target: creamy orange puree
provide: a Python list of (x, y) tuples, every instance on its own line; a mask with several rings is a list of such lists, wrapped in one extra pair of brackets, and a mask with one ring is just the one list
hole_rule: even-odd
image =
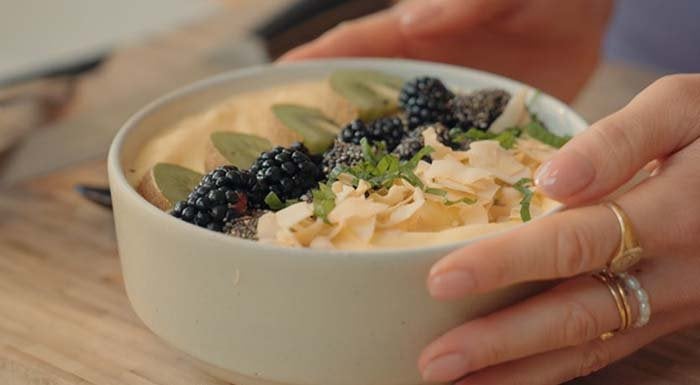
[(318, 108), (327, 116), (340, 124), (346, 123), (357, 116), (356, 109), (344, 98), (333, 91), (328, 82), (322, 81), (301, 82), (238, 95), (224, 101), (205, 112), (185, 119), (172, 127), (165, 127), (142, 147), (132, 166), (135, 172), (130, 174), (129, 180), (132, 185), (136, 185), (151, 167), (160, 162), (176, 164), (203, 173), (208, 141), (211, 133), (219, 131), (232, 131), (253, 134), (267, 138), (275, 145), (290, 145), (293, 141), (302, 139), (299, 135), (282, 125), (270, 111), (273, 104), (289, 103)]

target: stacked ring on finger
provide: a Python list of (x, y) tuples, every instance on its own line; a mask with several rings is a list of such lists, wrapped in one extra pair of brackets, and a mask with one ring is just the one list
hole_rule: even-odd
[(615, 333), (623, 331), (630, 327), (632, 317), (631, 310), (624, 288), (616, 278), (616, 276), (604, 270), (592, 275), (607, 286), (615, 302), (620, 318), (620, 325), (616, 330), (603, 333), (600, 337), (603, 341), (613, 337)]
[[(606, 270), (604, 270), (592, 275), (597, 279), (606, 284), (613, 297), (620, 316), (620, 327), (616, 330), (604, 333), (599, 337), (604, 341), (614, 336), (615, 333), (624, 331), (632, 326), (637, 328), (646, 325), (649, 321), (651, 314), (651, 309), (648, 295), (636, 278), (628, 273), (612, 273)], [(628, 296), (634, 295), (638, 305), (638, 315), (636, 320), (632, 322), (633, 317)]]
[(651, 308), (649, 299), (647, 293), (636, 278), (628, 273), (621, 273), (617, 275), (623, 281), (628, 292), (633, 294), (638, 304), (638, 315), (637, 319), (634, 323), (633, 326), (637, 328), (645, 326), (649, 322), (651, 314)]

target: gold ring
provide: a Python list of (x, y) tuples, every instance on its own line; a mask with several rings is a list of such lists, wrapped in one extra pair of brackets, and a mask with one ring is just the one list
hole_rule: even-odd
[(631, 308), (630, 304), (628, 300), (628, 294), (625, 288), (624, 283), (621, 279), (618, 274), (611, 273), (610, 271), (604, 270), (602, 273), (606, 275), (609, 280), (614, 284), (617, 292), (621, 299), (625, 313), (625, 317), (626, 321), (619, 331), (623, 331), (629, 328), (632, 324), (632, 315)]
[(616, 276), (606, 271), (603, 271), (593, 274), (593, 277), (604, 283), (609, 290), (615, 302), (620, 318), (620, 326), (616, 330), (603, 333), (600, 337), (602, 341), (612, 338), (617, 332), (621, 332), (627, 329), (631, 325), (632, 319), (631, 309), (623, 286), (617, 278)]
[(621, 234), (619, 246), (613, 256), (608, 263), (607, 268), (610, 272), (617, 273), (624, 272), (637, 263), (641, 258), (643, 250), (636, 238), (634, 230), (630, 220), (620, 206), (613, 202), (606, 202), (604, 205), (613, 211), (616, 217), (619, 225)]

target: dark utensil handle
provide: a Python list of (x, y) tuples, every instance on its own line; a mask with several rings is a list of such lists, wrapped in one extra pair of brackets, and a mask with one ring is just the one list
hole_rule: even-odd
[(75, 190), (83, 197), (88, 200), (103, 207), (112, 209), (111, 193), (108, 187), (91, 186), (79, 184), (75, 186)]

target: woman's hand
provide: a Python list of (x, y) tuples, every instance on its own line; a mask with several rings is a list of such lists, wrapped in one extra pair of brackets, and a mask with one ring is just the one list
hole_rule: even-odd
[(402, 57), (461, 65), (491, 71), (523, 81), (567, 101), (573, 98), (594, 70), (599, 58), (601, 41), (612, 6), (612, 0), (415, 0), (403, 2), (389, 10), (340, 25), (316, 40), (287, 53), (281, 60), (295, 60), (324, 57), (361, 56)]
[[(419, 360), (419, 367), (425, 379), (432, 381), (457, 381), (459, 385), (557, 384), (595, 371), (631, 353), (659, 337), (700, 321), (700, 150), (700, 75), (674, 75), (657, 81), (639, 95), (624, 109), (596, 123), (565, 146), (537, 172), (536, 184), (542, 191), (574, 208), (536, 221), (514, 231), (457, 250), (440, 261), (432, 268), (428, 281), (429, 292), (438, 300), (454, 299), (470, 293), (484, 292), (526, 281), (570, 278), (551, 290), (488, 316), (468, 322), (440, 337), (425, 349)], [(651, 177), (616, 200), (630, 218), (646, 258), (631, 270), (647, 291), (653, 313), (649, 324), (602, 341), (597, 336), (620, 327), (620, 318), (611, 294), (605, 286), (588, 274), (604, 267), (619, 246), (620, 232), (616, 218), (611, 210), (595, 203), (627, 181), (650, 162), (658, 166)]]

